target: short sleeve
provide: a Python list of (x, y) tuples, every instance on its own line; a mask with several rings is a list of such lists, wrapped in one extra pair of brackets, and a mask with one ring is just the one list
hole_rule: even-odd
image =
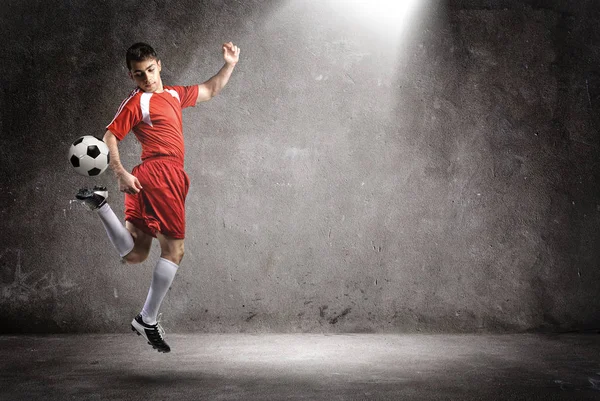
[(106, 128), (116, 136), (118, 140), (122, 140), (142, 119), (141, 111), (139, 105), (135, 106), (136, 100), (139, 102), (139, 97), (131, 97), (124, 101), (118, 111), (111, 123)]
[(198, 94), (198, 85), (193, 85), (191, 86), (174, 86), (173, 89), (178, 93), (181, 103), (180, 102), (182, 110), (187, 107), (191, 107), (195, 106), (197, 100)]

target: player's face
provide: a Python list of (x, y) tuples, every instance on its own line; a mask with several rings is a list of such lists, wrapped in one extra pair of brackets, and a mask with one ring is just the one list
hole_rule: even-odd
[(146, 92), (151, 92), (162, 91), (162, 82), (160, 77), (161, 65), (160, 60), (150, 59), (140, 61), (130, 61), (131, 69), (129, 73), (130, 77), (134, 80), (139, 88)]

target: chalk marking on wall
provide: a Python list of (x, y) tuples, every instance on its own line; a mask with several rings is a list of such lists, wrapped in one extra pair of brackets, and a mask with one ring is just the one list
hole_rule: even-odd
[(57, 278), (54, 272), (48, 272), (36, 279), (35, 275), (38, 270), (33, 270), (29, 272), (24, 272), (22, 265), (22, 249), (6, 248), (0, 255), (0, 260), (4, 259), (7, 255), (12, 254), (16, 255), (16, 260), (13, 266), (6, 266), (13, 269), (14, 277), (12, 282), (2, 287), (1, 296), (2, 301), (6, 300), (28, 302), (30, 298), (35, 297), (44, 299), (52, 297), (56, 298), (70, 292), (78, 285), (64, 274), (61, 278)]

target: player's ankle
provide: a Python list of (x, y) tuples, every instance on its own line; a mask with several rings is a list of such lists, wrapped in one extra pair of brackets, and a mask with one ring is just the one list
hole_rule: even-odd
[(142, 322), (146, 324), (152, 326), (157, 324), (156, 318), (153, 318), (143, 311), (141, 312)]

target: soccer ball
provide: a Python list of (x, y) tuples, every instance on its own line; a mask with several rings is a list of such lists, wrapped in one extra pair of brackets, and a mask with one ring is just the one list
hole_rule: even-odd
[(97, 176), (103, 173), (108, 168), (110, 157), (110, 153), (107, 145), (101, 140), (93, 136), (85, 135), (74, 141), (70, 148), (68, 157), (71, 164), (77, 173), (86, 176)]

